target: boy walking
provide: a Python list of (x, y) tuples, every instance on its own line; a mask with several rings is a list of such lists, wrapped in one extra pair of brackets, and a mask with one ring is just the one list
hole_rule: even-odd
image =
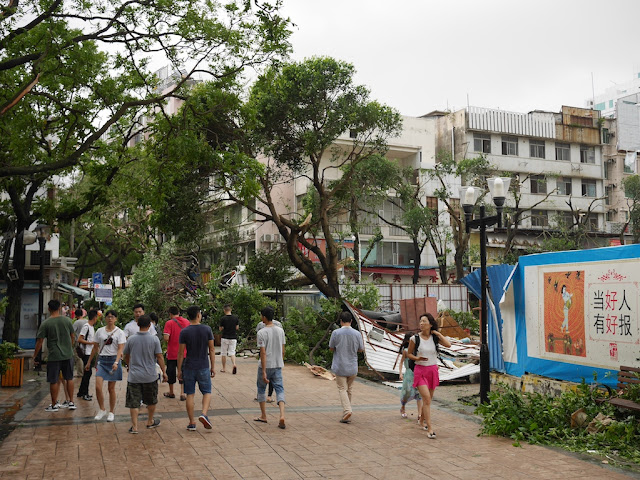
[(150, 333), (151, 320), (148, 315), (143, 315), (138, 318), (139, 331), (129, 337), (124, 348), (124, 360), (129, 370), (125, 406), (130, 409), (132, 425), (129, 430), (130, 434), (138, 434), (138, 418), (141, 402), (147, 405), (148, 417), (146, 428), (150, 429), (155, 428), (160, 424), (160, 420), (153, 418), (157, 402), (158, 390), (158, 379), (156, 371), (156, 362), (160, 365), (163, 376), (163, 381), (167, 381), (166, 370), (159, 339)]
[[(213, 333), (209, 326), (201, 324), (202, 315), (199, 306), (193, 305), (187, 309), (187, 314), (190, 324), (179, 333), (179, 347), (177, 359), (178, 363), (178, 379), (184, 381), (184, 391), (187, 396), (186, 407), (189, 419), (187, 430), (196, 431), (196, 426), (194, 414), (194, 408), (195, 387), (197, 382), (200, 391), (203, 395), (202, 404), (202, 413), (198, 419), (206, 429), (211, 429), (212, 425), (207, 415), (211, 399), (211, 380), (215, 375), (215, 350)], [(186, 347), (186, 359), (184, 353)]]
[(282, 429), (286, 428), (284, 415), (285, 409), (285, 398), (282, 375), (282, 369), (284, 366), (285, 345), (286, 341), (283, 329), (273, 324), (274, 311), (272, 307), (264, 307), (261, 312), (261, 319), (265, 326), (258, 332), (257, 339), (257, 345), (260, 349), (260, 362), (257, 375), (257, 399), (259, 403), (261, 411), (261, 416), (253, 419), (257, 422), (267, 423), (266, 406), (266, 390), (267, 384), (272, 384), (276, 393), (276, 398), (280, 411), (280, 417), (278, 427)]
[(239, 318), (231, 313), (232, 309), (231, 304), (224, 305), (224, 311), (225, 315), (221, 318), (219, 328), (222, 333), (221, 346), (221, 353), (222, 367), (221, 372), (226, 372), (226, 356), (230, 357), (233, 365), (232, 374), (237, 374), (236, 360), (235, 356), (236, 352), (237, 338), (237, 331), (239, 328)]

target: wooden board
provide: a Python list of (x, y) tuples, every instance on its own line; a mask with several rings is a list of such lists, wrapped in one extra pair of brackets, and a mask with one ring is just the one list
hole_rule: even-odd
[(403, 322), (407, 324), (407, 331), (419, 331), (419, 316), (425, 313), (431, 313), (436, 319), (438, 315), (437, 310), (437, 299), (434, 297), (422, 297), (410, 299), (400, 300), (400, 310)]

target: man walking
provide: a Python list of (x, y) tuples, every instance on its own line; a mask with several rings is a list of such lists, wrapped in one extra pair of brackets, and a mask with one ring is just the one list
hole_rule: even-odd
[[(88, 321), (82, 308), (77, 308), (74, 313), (75, 313), (74, 317), (75, 321), (73, 321), (73, 328), (76, 341), (76, 345), (73, 346), (78, 347), (78, 340), (83, 326), (87, 324), (87, 320)], [(83, 363), (82, 358), (75, 350), (74, 361), (75, 376), (82, 377), (84, 373), (84, 367)]]
[(125, 406), (130, 409), (132, 425), (129, 430), (129, 434), (137, 434), (139, 409), (142, 401), (147, 407), (148, 415), (146, 429), (156, 428), (160, 424), (160, 420), (153, 418), (157, 402), (158, 390), (158, 376), (156, 372), (156, 362), (160, 365), (162, 372), (162, 381), (167, 381), (166, 369), (159, 339), (150, 333), (151, 318), (147, 315), (142, 315), (138, 319), (139, 332), (128, 338), (124, 350), (124, 360), (129, 369)]
[[(176, 373), (178, 363), (179, 337), (181, 331), (185, 328), (189, 326), (189, 321), (179, 315), (179, 310), (177, 306), (170, 306), (169, 311), (171, 318), (166, 322), (164, 327), (163, 338), (167, 343), (167, 350), (166, 354), (167, 360), (167, 371), (169, 387), (169, 392), (163, 395), (168, 398), (175, 398), (174, 387), (177, 378)], [(184, 393), (184, 383), (180, 379), (180, 400), (186, 400), (186, 396)], [(186, 349), (183, 356), (186, 355)]]
[[(123, 329), (124, 333), (127, 338), (139, 331), (139, 327), (137, 322), (140, 317), (145, 314), (144, 307), (143, 303), (139, 303), (134, 305), (133, 309), (134, 319), (127, 323)], [(155, 336), (157, 333), (155, 327), (151, 326), (149, 330), (150, 333)]]
[(353, 317), (350, 312), (345, 311), (340, 314), (340, 321), (341, 327), (333, 331), (329, 343), (330, 350), (334, 353), (332, 364), (332, 370), (336, 377), (336, 382), (343, 410), (343, 415), (340, 421), (342, 423), (350, 423), (350, 418), (352, 414), (351, 399), (352, 401), (352, 386), (357, 374), (358, 368), (358, 352), (364, 351), (364, 346), (362, 336), (359, 332), (351, 327)]
[[(213, 332), (209, 326), (201, 324), (202, 315), (199, 306), (193, 305), (187, 309), (187, 314), (190, 324), (179, 333), (179, 348), (177, 357), (178, 365), (178, 379), (184, 381), (184, 391), (187, 396), (186, 407), (189, 419), (187, 430), (196, 431), (196, 426), (194, 414), (194, 407), (195, 388), (196, 382), (203, 396), (202, 403), (202, 413), (198, 419), (206, 429), (211, 429), (212, 425), (207, 415), (211, 399), (211, 380), (215, 375), (215, 352)], [(184, 354), (186, 348), (186, 359)]]
[(94, 343), (95, 332), (94, 327), (98, 318), (98, 311), (93, 309), (88, 312), (88, 320), (80, 330), (78, 338), (78, 344), (82, 354), (81, 358), (83, 363), (83, 374), (77, 397), (81, 398), (86, 401), (90, 401), (94, 398), (89, 393), (89, 384), (92, 373), (92, 368), (86, 369), (87, 364), (89, 360)]
[(230, 357), (233, 365), (232, 374), (237, 374), (236, 357), (235, 359), (237, 340), (237, 331), (239, 328), (239, 320), (237, 316), (231, 314), (232, 308), (230, 304), (224, 305), (224, 311), (225, 315), (221, 318), (219, 328), (222, 333), (221, 346), (221, 353), (222, 367), (221, 372), (226, 372), (226, 356)]
[[(59, 389), (59, 376), (61, 372), (65, 382), (67, 397), (72, 399), (74, 387), (73, 380), (73, 345), (75, 339), (71, 319), (61, 315), (59, 300), (52, 300), (48, 302), (49, 317), (41, 325), (37, 333), (37, 339), (33, 357), (35, 361), (43, 345), (44, 339), (47, 339), (48, 356), (47, 367), (47, 380), (50, 385), (51, 404), (44, 410), (48, 412), (57, 412), (59, 408), (57, 404)], [(71, 410), (75, 410), (77, 406), (70, 400), (67, 406)]]
[(264, 307), (261, 312), (261, 319), (265, 326), (257, 333), (257, 345), (260, 349), (260, 362), (257, 375), (257, 399), (259, 403), (261, 411), (261, 416), (253, 419), (257, 422), (267, 423), (266, 406), (266, 388), (269, 383), (273, 384), (280, 413), (280, 417), (278, 427), (285, 430), (285, 398), (282, 375), (282, 369), (284, 366), (285, 345), (286, 341), (283, 329), (273, 324), (274, 309), (271, 307)]

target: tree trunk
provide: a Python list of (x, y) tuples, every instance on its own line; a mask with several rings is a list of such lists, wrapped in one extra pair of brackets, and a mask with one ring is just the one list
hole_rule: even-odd
[(415, 285), (419, 283), (419, 277), (421, 262), (421, 251), (420, 246), (415, 238), (412, 240), (414, 251), (414, 266), (413, 270), (412, 283)]
[[(22, 236), (17, 235), (14, 242), (13, 261), (11, 270), (15, 270), (18, 276), (17, 280), (12, 280), (7, 277), (7, 292), (8, 304), (6, 310), (2, 336), (2, 340), (18, 344), (21, 319), (22, 296), (24, 285), (25, 250), (22, 240)], [(24, 229), (23, 225), (18, 224), (16, 231), (21, 233)]]
[(464, 277), (464, 256), (466, 253), (466, 248), (457, 248), (454, 255), (456, 271), (456, 275), (457, 281)]

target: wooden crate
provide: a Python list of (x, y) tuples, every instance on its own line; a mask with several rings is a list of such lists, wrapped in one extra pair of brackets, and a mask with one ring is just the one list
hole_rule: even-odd
[(5, 374), (1, 376), (1, 381), (0, 383), (2, 387), (21, 387), (23, 383), (24, 358), (15, 358), (8, 360), (9, 368)]

